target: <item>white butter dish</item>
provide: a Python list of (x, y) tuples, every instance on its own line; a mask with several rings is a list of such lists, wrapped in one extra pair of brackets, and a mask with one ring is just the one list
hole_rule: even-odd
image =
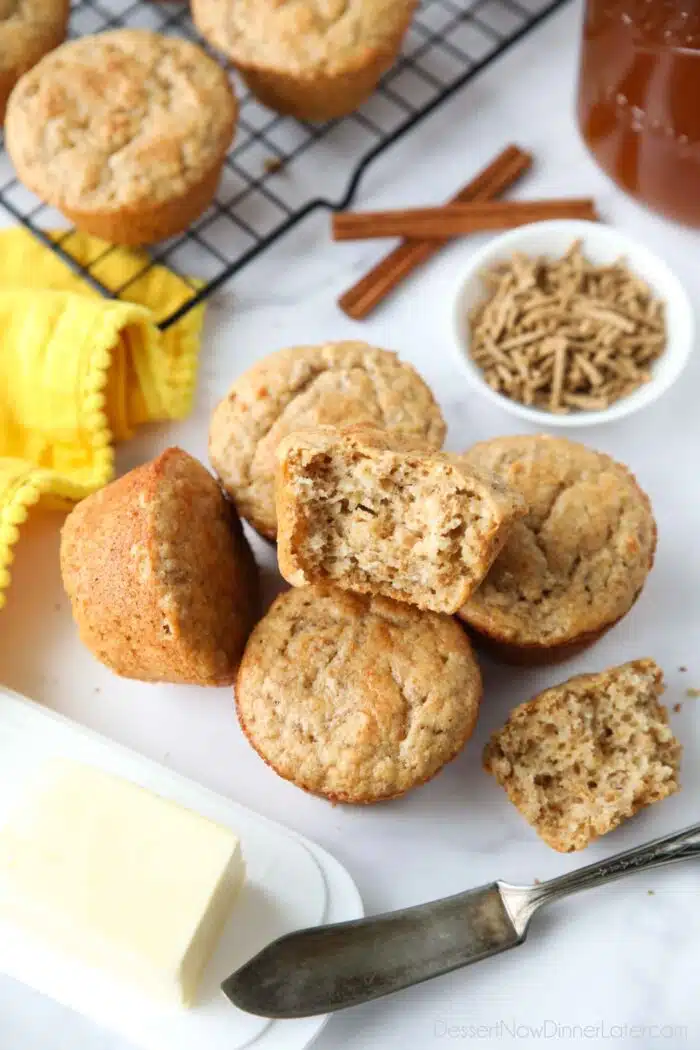
[(346, 871), (319, 847), (246, 809), (17, 695), (0, 689), (0, 826), (7, 819), (44, 764), (57, 755), (85, 763), (131, 781), (229, 828), (241, 838), (246, 864), (246, 882), (213, 957), (204, 974), (197, 1004), (191, 1009), (156, 1002), (103, 973), (66, 956), (13, 925), (0, 921), (0, 1014), (3, 996), (33, 995), (19, 985), (27, 985), (102, 1026), (111, 1029), (142, 1050), (188, 1050), (201, 1046), (211, 1050), (237, 1050), (252, 1045), (258, 1050), (301, 1050), (319, 1033), (325, 1018), (271, 1022), (236, 1010), (220, 992), (220, 981), (270, 941), (296, 928), (359, 917), (363, 913), (359, 895)]

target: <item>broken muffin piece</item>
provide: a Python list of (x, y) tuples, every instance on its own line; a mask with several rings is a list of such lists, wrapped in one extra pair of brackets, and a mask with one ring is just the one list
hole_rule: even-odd
[(505, 789), (511, 801), (547, 844), (562, 853), (583, 849), (597, 837), (611, 831), (642, 808), (663, 799), (679, 790), (678, 773), (682, 748), (669, 727), (667, 710), (658, 700), (664, 688), (662, 671), (652, 659), (641, 659), (594, 674), (580, 675), (545, 691), (515, 709), (502, 729), (494, 733), (484, 752), (484, 767)]
[(437, 612), (454, 614), (481, 582), (505, 542), (511, 524), (525, 513), (525, 502), (499, 479), (453, 461), (449, 456), (416, 446), (416, 439), (364, 426), (344, 428), (316, 427), (294, 432), (279, 444), (277, 481), (278, 555), (281, 574), (294, 586), (332, 582), (339, 587), (361, 593), (382, 595)]

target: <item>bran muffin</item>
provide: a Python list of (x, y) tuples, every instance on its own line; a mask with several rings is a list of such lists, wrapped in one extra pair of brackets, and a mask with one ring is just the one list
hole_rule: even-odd
[(109, 31), (68, 42), (44, 58), (18, 82), (7, 108), (6, 145), (21, 181), (46, 202), (56, 207), (81, 230), (115, 243), (131, 245), (146, 244), (181, 232), (207, 208), (214, 194), (236, 122), (237, 105), (225, 72), (202, 49), (185, 40), (136, 29)]
[(235, 502), (240, 513), (260, 534), (273, 541), (277, 533), (274, 485), (277, 446), (283, 437), (297, 429), (321, 424), (342, 425), (364, 422), (386, 429), (400, 429), (418, 442), (437, 448), (441, 447), (446, 427), (433, 395), (416, 371), (393, 353), (358, 342), (350, 341), (287, 349), (268, 355), (238, 378), (213, 413), (209, 439), (210, 460), (227, 493)]
[(45, 55), (63, 42), (66, 34), (69, 11), (69, 0), (0, 0), (0, 126), (4, 123), (6, 107), (9, 96), (20, 77), (31, 68)]
[(382, 74), (394, 63), (417, 4), (417, 0), (193, 0), (192, 9), (195, 24), (205, 38), (228, 57), (240, 71), (252, 93), (264, 104), (280, 113), (292, 115), (302, 120), (321, 121), (345, 115), (358, 108), (375, 89)]
[(654, 560), (657, 530), (649, 501), (627, 469), (606, 455), (565, 439), (539, 435), (499, 438), (477, 444), (461, 456), (458, 461), (498, 474), (509, 486), (520, 491), (530, 511), (514, 525), (504, 547), (481, 586), (459, 611), (460, 616), (493, 651), (508, 662), (532, 664), (558, 662), (587, 647), (627, 614), (641, 592)]
[(336, 589), (302, 588), (284, 592), (252, 633), (242, 660), (236, 684), (236, 701), (240, 725), (255, 750), (279, 775), (307, 791), (335, 802), (371, 803), (395, 797), (428, 780), (460, 752), (475, 727), (482, 690), (479, 670), (464, 632), (453, 618), (427, 612), (388, 599), (354, 595)]
[(258, 571), (233, 506), (226, 501), (214, 479), (199, 462), (178, 448), (171, 448), (152, 461), (135, 469), (78, 504), (65, 521), (61, 541), (61, 571), (81, 639), (97, 658), (117, 674), (146, 681), (215, 685), (232, 684), (246, 640), (259, 612)]
[(550, 847), (561, 852), (580, 850), (643, 808), (679, 791), (678, 774), (682, 749), (669, 727), (667, 709), (658, 702), (664, 687), (662, 672), (652, 659), (641, 659), (595, 674), (580, 675), (547, 690), (514, 710), (503, 728), (493, 734), (484, 754), (484, 767), (506, 791), (512, 803)]
[(318, 427), (292, 433), (279, 444), (276, 495), (278, 522), (278, 560), (281, 574), (294, 586), (326, 582), (357, 593), (379, 594), (437, 612), (453, 614), (461, 607), (482, 580), (505, 541), (513, 522), (525, 513), (524, 501), (498, 478), (456, 463), (443, 453), (415, 449), (415, 442), (401, 435), (360, 425), (348, 428)]

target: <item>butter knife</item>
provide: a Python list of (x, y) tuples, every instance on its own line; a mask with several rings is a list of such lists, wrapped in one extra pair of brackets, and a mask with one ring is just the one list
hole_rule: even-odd
[(543, 906), (578, 891), (603, 885), (624, 876), (700, 855), (700, 823), (540, 884), (519, 886), (497, 881), (447, 898), (361, 920), (323, 926), (292, 933), (272, 942), (225, 981), (221, 988), (232, 1003), (247, 1012), (271, 1018), (299, 1018), (334, 1011), (364, 1003), (481, 960), (524, 943), (531, 917)]

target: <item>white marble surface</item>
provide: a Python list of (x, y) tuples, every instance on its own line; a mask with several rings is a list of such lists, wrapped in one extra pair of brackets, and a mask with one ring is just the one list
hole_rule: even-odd
[[(639, 604), (619, 628), (564, 672), (514, 672), (486, 664), (486, 695), (478, 732), (462, 756), (431, 784), (398, 802), (371, 809), (332, 808), (274, 777), (247, 746), (239, 731), (228, 691), (154, 687), (121, 681), (97, 665), (78, 643), (58, 577), (58, 517), (33, 519), (20, 544), (11, 597), (0, 627), (0, 678), (4, 683), (314, 838), (346, 864), (358, 883), (370, 912), (422, 901), (499, 877), (521, 882), (554, 875), (582, 863), (584, 858), (558, 856), (541, 843), (479, 766), (480, 746), (512, 706), (559, 676), (649, 654), (667, 670), (669, 705), (684, 701), (671, 721), (686, 746), (682, 793), (587, 850), (586, 862), (698, 820), (700, 710), (684, 689), (700, 685), (700, 592), (698, 454), (700, 447), (700, 365), (696, 355), (682, 381), (658, 405), (618, 425), (587, 432), (586, 440), (631, 465), (656, 506), (660, 538), (657, 565)], [(573, 899), (537, 920), (525, 948), (333, 1019), (318, 1042), (318, 1050), (398, 1050), (458, 1045), (473, 1048), (606, 1046), (651, 1048), (700, 1044), (700, 1008), (696, 980), (700, 937), (698, 865), (685, 864)], [(472, 243), (454, 245), (363, 326), (349, 321), (335, 307), (336, 296), (379, 254), (376, 245), (330, 245), (327, 216), (316, 216), (297, 229), (226, 288), (210, 307), (196, 412), (185, 425), (152, 428), (119, 451), (119, 468), (126, 469), (173, 442), (206, 459), (207, 422), (211, 408), (235, 375), (269, 350), (297, 343), (358, 336), (397, 350), (420, 369), (437, 392), (449, 422), (449, 447), (517, 429), (510, 417), (469, 394), (453, 362), (449, 318), (452, 291)], [(697, 234), (669, 225), (622, 197), (595, 169), (577, 138), (572, 117), (578, 8), (570, 5), (457, 97), (373, 169), (360, 191), (363, 205), (442, 201), (509, 140), (533, 150), (539, 163), (518, 194), (594, 194), (605, 217), (643, 238), (672, 264), (696, 299), (700, 288)], [(19, 1007), (10, 990), (0, 1002), (0, 1050), (128, 1050), (112, 1037), (36, 998)], [(270, 549), (258, 544), (271, 594), (277, 586)]]

